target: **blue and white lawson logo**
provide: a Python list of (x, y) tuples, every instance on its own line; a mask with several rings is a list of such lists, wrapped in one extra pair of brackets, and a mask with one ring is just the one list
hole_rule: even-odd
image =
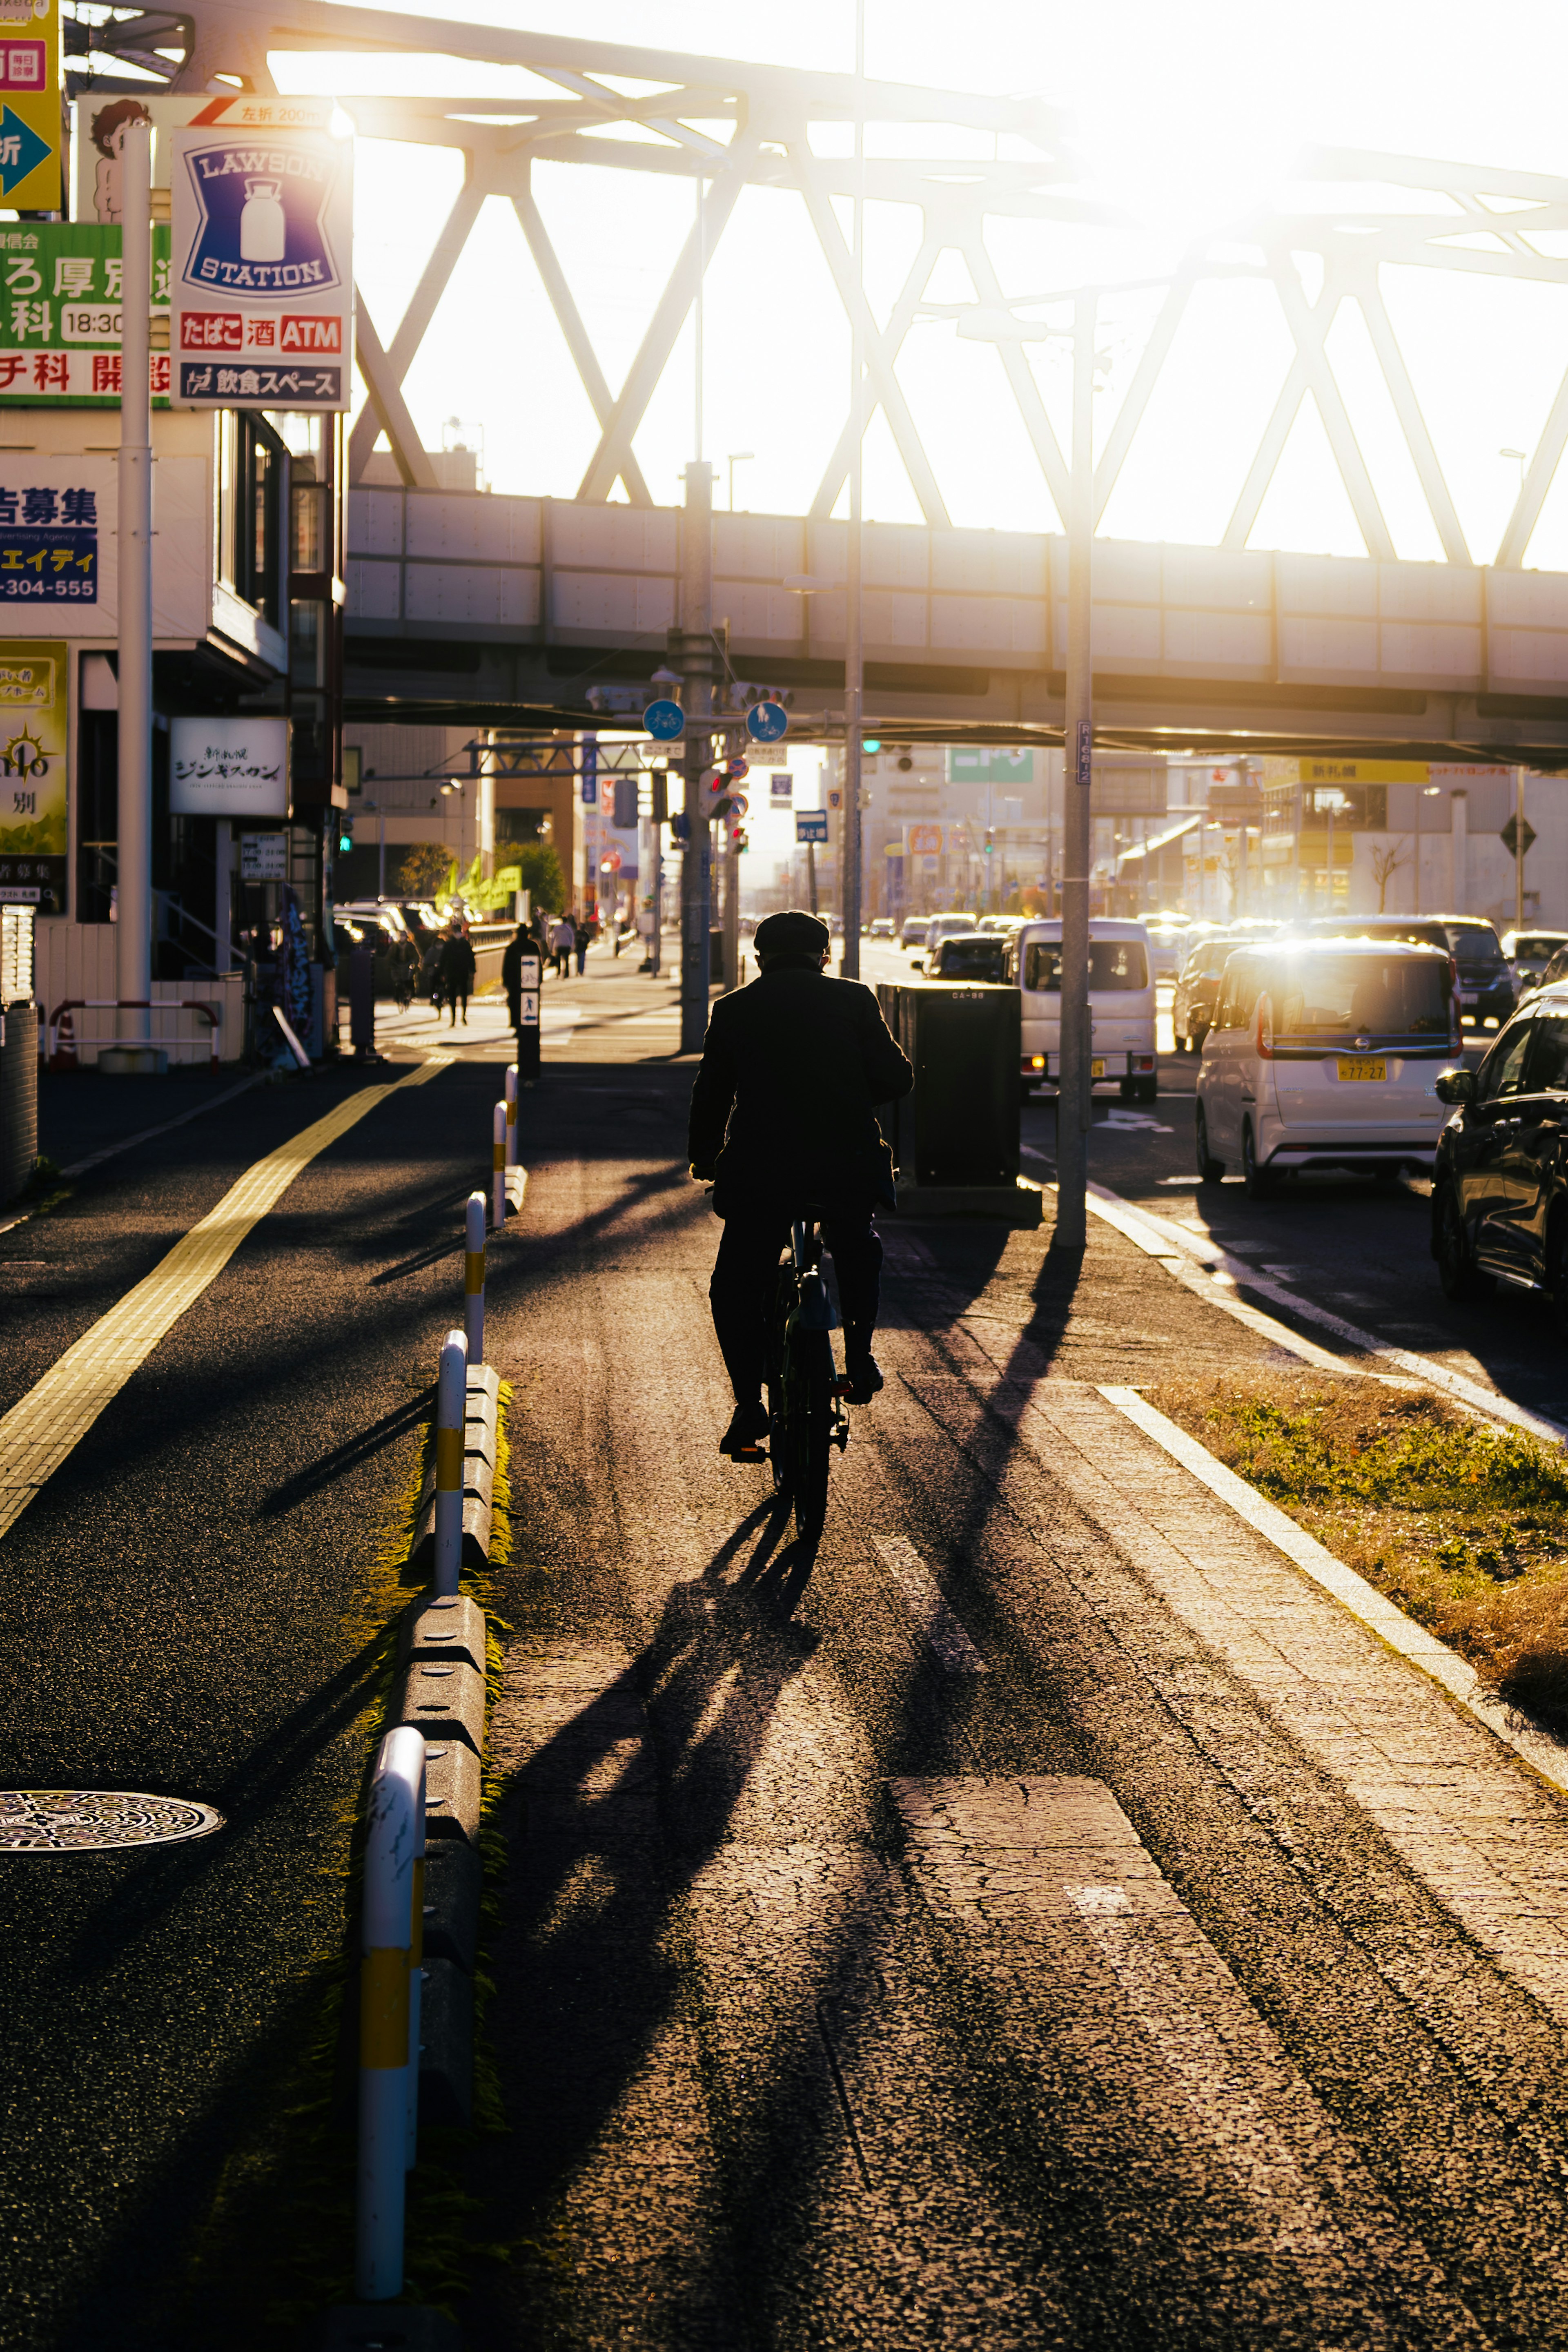
[(284, 300), (338, 289), (342, 282), (326, 224), (341, 158), (329, 141), (230, 138), (190, 152), (184, 159), (197, 203), (200, 224), (181, 275), (186, 287), (255, 300)]

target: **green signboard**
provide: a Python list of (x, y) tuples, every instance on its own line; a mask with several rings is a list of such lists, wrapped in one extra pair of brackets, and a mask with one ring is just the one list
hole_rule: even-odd
[(1034, 780), (1034, 751), (983, 745), (969, 747), (950, 747), (948, 753), (948, 779), (951, 783), (1007, 784), (1032, 783)]
[[(121, 231), (118, 225), (89, 223), (33, 223), (0, 227), (0, 405), (115, 407), (120, 404)], [(166, 223), (153, 225), (153, 315), (169, 313), (170, 229)], [(151, 388), (156, 404), (168, 405), (170, 353), (165, 349), (151, 354)]]

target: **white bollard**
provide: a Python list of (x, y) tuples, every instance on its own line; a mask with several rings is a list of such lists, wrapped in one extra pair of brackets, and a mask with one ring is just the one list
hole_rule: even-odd
[(455, 1597), (458, 1593), (463, 1542), (463, 1470), (467, 1359), (465, 1334), (455, 1330), (449, 1332), (440, 1354), (436, 1423), (434, 1591), (437, 1597)]
[(468, 1364), (472, 1365), (484, 1363), (486, 1247), (486, 1204), (483, 1192), (476, 1190), (467, 1199), (465, 1219), (465, 1334)]
[(420, 1777), (415, 1815), (415, 1833), (410, 1922), (405, 2169), (413, 2169), (417, 2160), (419, 2081), (419, 2058), (422, 2046), (423, 1935), (427, 1814), (425, 1744), (421, 1735)]
[(506, 1161), (507, 1137), (507, 1105), (503, 1099), (495, 1106), (493, 1119), (492, 1172), (493, 1180), (493, 1225), (498, 1232), (503, 1226), (506, 1209)]
[(507, 1139), (505, 1163), (507, 1170), (517, 1165), (517, 1126), (518, 1076), (517, 1066), (515, 1063), (507, 1066), (505, 1076), (505, 1098), (507, 1116)]
[(416, 2025), (412, 2010), (411, 1965), (416, 1921), (422, 1924), (425, 1757), (423, 1738), (413, 1727), (399, 1727), (382, 1739), (371, 1781), (364, 1864), (361, 1948), (356, 2261), (356, 2292), (363, 2301), (390, 2301), (401, 2293), (403, 2282), (404, 2188), (413, 2108), (417, 2098)]

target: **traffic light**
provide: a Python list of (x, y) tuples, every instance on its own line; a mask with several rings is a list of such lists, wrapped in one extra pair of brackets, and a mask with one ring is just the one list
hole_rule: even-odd
[(993, 855), (995, 846), (994, 835), (991, 829), (987, 829), (983, 848), (983, 853), (988, 858)]
[(340, 833), (338, 841), (338, 851), (340, 855), (345, 855), (350, 852), (353, 846), (351, 834), (346, 831)]
[(875, 754), (881, 751), (882, 746), (880, 739), (862, 739), (862, 753), (869, 754)]
[(618, 829), (635, 829), (638, 818), (638, 782), (635, 775), (617, 775), (613, 781), (612, 824)]

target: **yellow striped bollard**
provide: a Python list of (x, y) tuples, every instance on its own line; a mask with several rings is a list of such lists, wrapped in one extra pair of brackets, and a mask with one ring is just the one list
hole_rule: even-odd
[(401, 2293), (403, 2282), (404, 2188), (412, 2137), (417, 2126), (417, 2012), (412, 2008), (411, 1964), (416, 1920), (421, 1920), (423, 1869), (416, 1867), (423, 1849), (425, 1803), (425, 1750), (423, 1737), (412, 1727), (398, 1727), (382, 1739), (371, 1787), (363, 1882), (360, 2032), (359, 2123), (356, 2235), (356, 2290), (363, 2301), (390, 2301)]
[(507, 1066), (505, 1076), (505, 1099), (507, 1117), (506, 1168), (509, 1170), (517, 1165), (517, 1142), (518, 1069), (515, 1062)]
[(465, 1216), (465, 1333), (468, 1364), (484, 1363), (486, 1251), (486, 1203), (483, 1192), (476, 1190), (467, 1200)]
[(507, 1134), (507, 1105), (504, 1100), (496, 1104), (493, 1118), (492, 1171), (492, 1209), (494, 1228), (498, 1231), (503, 1227), (506, 1209), (506, 1160)]
[(434, 1533), (434, 1590), (436, 1597), (453, 1598), (458, 1594), (463, 1538), (463, 1475), (467, 1355), (465, 1335), (454, 1329), (442, 1347), (439, 1363), (435, 1447), (436, 1483)]

